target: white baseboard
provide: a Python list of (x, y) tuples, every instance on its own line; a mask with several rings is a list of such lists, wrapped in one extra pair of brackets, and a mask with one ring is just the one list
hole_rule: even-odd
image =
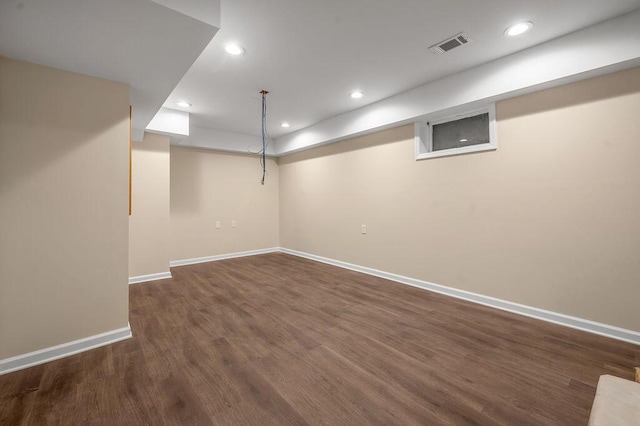
[(172, 278), (171, 272), (162, 272), (164, 273), (159, 273), (144, 275), (139, 276), (129, 277), (129, 284), (136, 284), (145, 282)]
[(374, 269), (285, 248), (280, 248), (281, 252), (351, 270), (383, 278), (403, 284), (424, 289), (460, 299), (521, 315), (607, 337), (635, 344), (640, 346), (640, 333), (638, 332), (567, 315), (478, 294), (424, 281)]
[(123, 328), (114, 330), (78, 340), (9, 358), (0, 361), (0, 375), (9, 373), (55, 360), (83, 352), (127, 339), (133, 337), (129, 326)]
[(214, 261), (249, 256), (271, 253), (278, 252), (281, 250), (277, 247), (272, 247), (274, 248), (269, 248), (256, 250), (233, 253), (218, 255), (197, 258), (178, 260), (170, 262), (170, 267), (174, 267)]

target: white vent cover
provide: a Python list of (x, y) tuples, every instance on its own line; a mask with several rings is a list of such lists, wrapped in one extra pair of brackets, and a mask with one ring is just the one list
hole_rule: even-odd
[(456, 35), (434, 45), (428, 48), (433, 52), (437, 54), (442, 54), (446, 53), (455, 48), (468, 43), (472, 41), (465, 32), (460, 34)]

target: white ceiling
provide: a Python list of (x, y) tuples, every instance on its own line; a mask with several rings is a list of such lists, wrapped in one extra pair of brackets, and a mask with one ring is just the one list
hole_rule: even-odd
[[(603, 50), (614, 52), (616, 59), (604, 57), (590, 69), (639, 58), (634, 46), (640, 44), (640, 13), (617, 19), (627, 28), (598, 45), (600, 35), (615, 32), (615, 25), (600, 24), (591, 31), (584, 28), (640, 8), (640, 0), (322, 0), (318, 1), (280, 0), (0, 0), (0, 54), (19, 59), (130, 84), (135, 126), (141, 133), (161, 106), (177, 110), (180, 99), (190, 102), (191, 136), (182, 142), (187, 145), (242, 151), (258, 143), (260, 131), (260, 89), (268, 89), (268, 133), (283, 153), (407, 120), (428, 112), (429, 108), (409, 104), (430, 91), (428, 82), (449, 80), (450, 88), (465, 78), (461, 72), (495, 60), (504, 61), (525, 53), (530, 60), (552, 50), (551, 59), (579, 43), (588, 44), (591, 50), (577, 49), (576, 55), (601, 56)], [(445, 55), (430, 54), (428, 47), (464, 30), (474, 41)], [(523, 19), (535, 22), (531, 32), (515, 38), (507, 38), (502, 34), (508, 26)], [(245, 55), (234, 57), (223, 52), (225, 43), (237, 41), (247, 50)], [(560, 80), (566, 72), (583, 73), (588, 69), (578, 60), (573, 70), (565, 69), (544, 78)], [(357, 101), (347, 96), (352, 89), (361, 89), (366, 95)], [(554, 63), (536, 61), (537, 68), (556, 68)], [(288, 121), (292, 127), (283, 130), (279, 122)], [(529, 80), (522, 84), (537, 85), (542, 81)]]
[[(186, 100), (194, 105), (190, 109), (192, 126), (256, 135), (260, 134), (260, 89), (268, 89), (268, 133), (275, 138), (421, 85), (544, 42), (639, 8), (640, 0), (377, 0), (326, 0), (313, 2), (294, 0), (223, 0), (221, 4), (221, 29), (170, 95), (163, 106), (179, 109), (175, 102)], [(475, 41), (444, 55), (434, 55), (427, 50), (430, 45), (463, 31)], [(507, 38), (502, 34), (508, 26), (522, 20), (534, 21), (534, 27), (530, 32), (515, 38)], [(234, 57), (224, 53), (224, 45), (231, 41), (239, 42), (246, 50), (246, 55)], [(353, 100), (348, 95), (353, 88), (365, 92), (365, 98)], [(280, 121), (289, 121), (290, 129), (280, 128)]]

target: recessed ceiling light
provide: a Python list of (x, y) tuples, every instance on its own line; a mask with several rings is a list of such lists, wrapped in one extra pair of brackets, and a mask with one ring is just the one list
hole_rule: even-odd
[(176, 103), (178, 104), (177, 105), (184, 108), (188, 108), (192, 106), (192, 104), (188, 102), (184, 101), (180, 101)]
[(466, 142), (469, 140), (463, 138), (463, 139), (458, 140), (461, 142)]
[(245, 49), (240, 46), (236, 44), (230, 43), (232, 44), (227, 44), (225, 47), (225, 51), (230, 54), (233, 55), (240, 55), (245, 53)]
[(517, 23), (511, 26), (505, 30), (505, 35), (510, 36), (516, 36), (524, 33), (531, 29), (533, 27), (533, 23), (528, 21), (527, 22), (523, 22)]
[(281, 125), (281, 127), (285, 128), (289, 128), (290, 126), (291, 125), (287, 122), (282, 122)]
[(353, 91), (352, 93), (351, 91), (350, 97), (354, 99), (358, 99), (363, 97), (363, 93), (360, 91)]

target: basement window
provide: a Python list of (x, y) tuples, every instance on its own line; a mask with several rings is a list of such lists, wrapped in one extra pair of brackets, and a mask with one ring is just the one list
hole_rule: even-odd
[(415, 123), (416, 160), (491, 150), (497, 149), (497, 142), (495, 116), (495, 103), (486, 107), (445, 117), (437, 117), (432, 120)]

